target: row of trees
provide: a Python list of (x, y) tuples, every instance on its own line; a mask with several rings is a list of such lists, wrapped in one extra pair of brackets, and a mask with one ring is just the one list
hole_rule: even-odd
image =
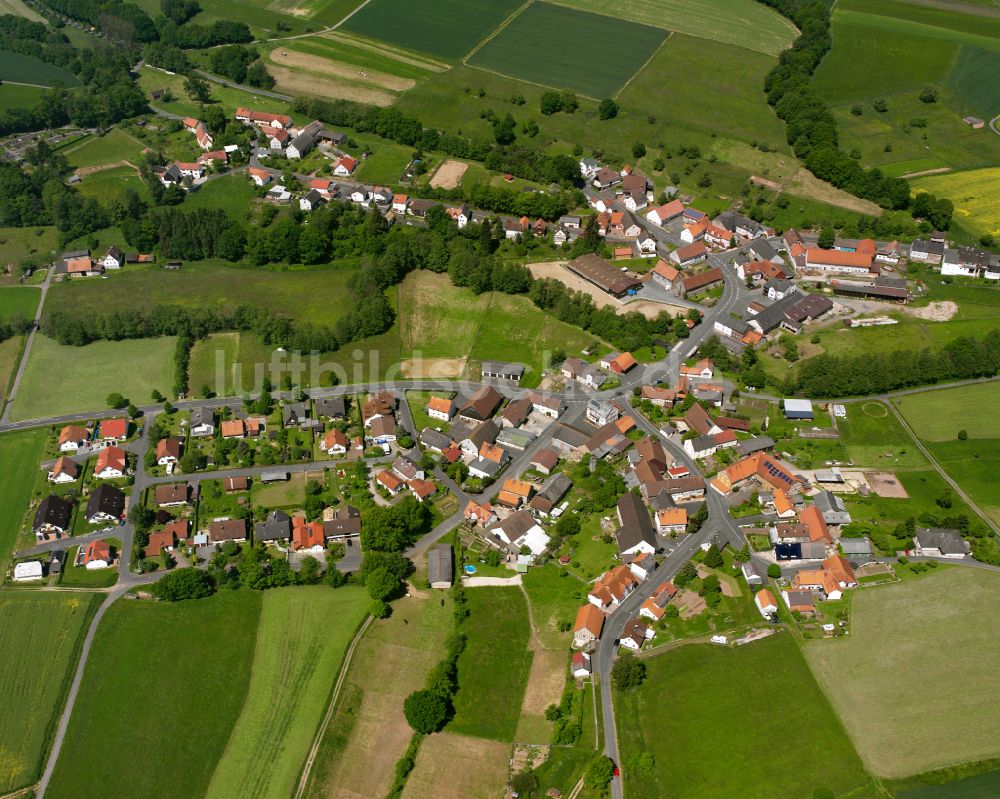
[[(765, 92), (778, 117), (786, 123), (787, 140), (795, 153), (816, 176), (859, 197), (871, 200), (886, 208), (905, 209), (911, 202), (909, 186), (905, 180), (887, 176), (877, 169), (866, 169), (840, 148), (834, 116), (811, 84), (811, 77), (832, 44), (829, 5), (801, 0), (761, 0), (795, 23), (800, 32), (792, 46), (781, 53), (778, 63), (765, 78)], [(946, 227), (950, 220), (946, 205), (942, 204), (936, 215), (935, 226)]]
[(828, 397), (877, 394), (919, 385), (992, 376), (1000, 373), (1000, 330), (994, 329), (981, 338), (963, 337), (948, 343), (940, 350), (899, 350), (891, 352), (839, 355), (822, 354), (803, 361), (797, 379), (790, 379), (783, 388), (788, 395), (799, 392), (812, 397)]

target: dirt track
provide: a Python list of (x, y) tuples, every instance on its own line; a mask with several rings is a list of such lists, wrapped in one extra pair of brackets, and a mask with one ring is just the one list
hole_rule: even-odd
[(622, 308), (622, 303), (618, 300), (567, 269), (564, 261), (556, 261), (528, 264), (534, 278), (552, 278), (558, 280), (571, 289), (590, 295), (598, 308), (610, 306), (616, 308)]

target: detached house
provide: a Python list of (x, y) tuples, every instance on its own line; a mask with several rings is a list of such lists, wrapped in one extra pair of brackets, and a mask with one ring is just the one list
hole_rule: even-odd
[(511, 514), (507, 518), (492, 525), (485, 532), (508, 549), (517, 552), (523, 547), (527, 547), (534, 557), (540, 555), (548, 545), (549, 537), (528, 511), (521, 510)]
[(114, 479), (123, 477), (127, 470), (127, 456), (124, 450), (115, 446), (110, 446), (101, 450), (98, 455), (94, 471), (94, 476), (99, 479)]
[(319, 443), (320, 450), (325, 453), (332, 456), (340, 456), (346, 454), (349, 443), (346, 434), (338, 429), (334, 428), (324, 434)]
[(116, 487), (109, 484), (101, 484), (92, 493), (88, 501), (85, 518), (89, 523), (94, 524), (105, 522), (115, 522), (123, 518), (125, 510), (126, 498), (124, 493)]
[(125, 253), (115, 246), (110, 246), (106, 255), (99, 263), (106, 269), (120, 269), (125, 265), (126, 261)]
[(72, 515), (73, 505), (67, 500), (57, 495), (51, 494), (41, 501), (34, 515), (32, 529), (39, 541), (60, 537), (68, 531)]
[(174, 437), (169, 437), (160, 440), (157, 444), (156, 451), (157, 464), (163, 466), (173, 464), (177, 464), (180, 458), (182, 446), (182, 439)]
[(72, 425), (61, 428), (58, 439), (59, 450), (63, 452), (74, 452), (88, 444), (90, 435), (89, 431), (85, 428)]
[(216, 420), (214, 410), (207, 408), (197, 407), (191, 410), (189, 420), (189, 432), (192, 437), (209, 437), (214, 435), (216, 427)]
[(63, 456), (56, 460), (53, 466), (48, 472), (47, 480), (56, 484), (61, 484), (73, 482), (78, 478), (80, 471), (79, 465), (67, 457)]
[(684, 207), (681, 201), (676, 199), (666, 204), (659, 206), (647, 212), (646, 217), (647, 221), (657, 225), (662, 226), (673, 220), (682, 216), (684, 212)]
[(596, 644), (603, 630), (605, 616), (596, 605), (589, 602), (578, 610), (573, 629), (573, 647), (577, 649), (590, 649)]

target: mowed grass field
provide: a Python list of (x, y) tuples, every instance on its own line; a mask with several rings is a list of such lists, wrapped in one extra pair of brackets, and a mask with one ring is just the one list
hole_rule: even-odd
[(699, 37), (754, 50), (775, 56), (790, 45), (795, 37), (795, 30), (791, 23), (772, 10), (751, 0), (709, 0), (695, 4), (680, 0), (625, 0), (612, 4), (603, 3), (598, 0), (558, 0), (565, 5), (610, 15), (634, 22), (656, 26)]
[(71, 166), (76, 168), (108, 164), (116, 164), (126, 159), (136, 164), (144, 149), (144, 145), (116, 126), (102, 136), (91, 136), (60, 151)]
[(204, 794), (242, 708), (249, 684), (262, 602), (262, 593), (240, 590), (175, 604), (119, 600), (105, 615), (98, 630), (62, 750), (47, 795), (69, 799), (132, 799), (138, 796), (185, 799)]
[[(0, 570), (6, 571), (32, 494), (33, 479), (10, 479), (0, 482)], [(39, 466), (47, 434), (42, 427), (3, 434), (0, 438), (0, 470), (7, 475), (34, 475)]]
[(529, 647), (530, 623), (524, 595), (518, 587), (481, 587), (466, 590), (469, 619), (466, 626), (468, 639), (466, 647), (458, 661), (458, 679), (459, 689), (454, 698), (455, 715), (447, 727), (448, 732), (507, 743), (512, 741), (518, 722), (532, 658)]
[(0, 50), (0, 80), (44, 86), (53, 86), (58, 84), (67, 87), (79, 86), (79, 81), (73, 74), (54, 65), (30, 56), (8, 51)]
[(615, 95), (658, 49), (667, 35), (662, 29), (544, 2), (533, 2), (467, 60), (469, 64), (516, 78), (557, 88), (569, 88), (597, 100)]
[[(973, 569), (953, 568), (912, 581), (856, 592), (853, 603), (852, 635), (838, 639), (808, 642), (805, 650), (809, 662), (851, 734), (869, 768), (879, 776), (898, 778), (942, 767), (1000, 756), (1000, 718), (990, 697), (1000, 663), (1000, 638), (987, 620), (996, 618), (1000, 608), (1000, 581), (998, 575)], [(947, 685), (949, 690), (926, 690), (930, 685)]]
[(988, 168), (923, 177), (912, 181), (913, 189), (923, 190), (951, 198), (955, 206), (955, 218), (960, 221), (964, 227), (978, 234), (1000, 235), (1000, 206), (996, 199), (1000, 191), (1000, 167)]
[(0, 291), (0, 320), (7, 320), (15, 317), (19, 317), (28, 320), (32, 320), (36, 313), (41, 294), (39, 289), (27, 287), (2, 287)]
[(233, 308), (242, 304), (268, 308), (316, 324), (333, 324), (347, 309), (347, 302), (336, 300), (345, 296), (348, 282), (355, 272), (354, 266), (341, 263), (327, 268), (312, 267), (287, 269), (247, 268), (216, 261), (204, 261), (196, 263), (185, 263), (183, 269), (174, 271), (152, 267), (127, 269), (107, 280), (80, 280), (58, 284), (51, 288), (46, 300), (45, 313), (61, 311), (78, 315), (100, 312), (105, 309), (126, 306), (141, 312), (148, 311), (158, 305), (172, 304), (190, 308)]
[[(870, 780), (839, 719), (813, 678), (793, 638), (784, 632), (741, 648), (724, 648), (701, 644), (684, 646), (646, 661), (647, 678), (637, 691), (616, 694), (615, 702), (626, 794), (638, 796), (669, 796), (675, 799), (701, 799), (708, 796), (739, 796), (748, 799), (770, 799), (777, 796), (806, 799), (822, 788), (841, 796), (866, 786)], [(652, 753), (656, 764), (642, 769), (637, 760), (644, 753)]]
[(39, 776), (53, 726), (60, 712), (69, 678), (75, 669), (78, 647), (90, 617), (102, 597), (92, 594), (22, 592), (8, 591), (0, 595), (0, 683), (4, 721), (0, 728), (0, 790), (7, 792), (33, 783)]
[(418, 594), (411, 591), (411, 596), (394, 604), (392, 616), (370, 626), (355, 651), (337, 708), (321, 744), (306, 794), (309, 799), (322, 799), (333, 796), (385, 796), (393, 779), (395, 764), (408, 745), (412, 732), (403, 714), (403, 702), (410, 693), (423, 687), (427, 672), (439, 662), (445, 639), (452, 628), (452, 606), (443, 593)]
[(347, 647), (367, 612), (368, 596), (362, 588), (351, 585), (335, 591), (326, 586), (302, 586), (264, 593), (249, 691), (241, 714), (206, 793), (208, 799), (227, 799), (234, 796), (280, 798), (291, 795), (321, 719)]
[[(986, 383), (912, 395), (896, 401), (901, 412), (941, 466), (993, 520), (1000, 522), (1000, 483), (994, 478), (1000, 465), (1000, 422), (992, 411), (1000, 404), (1000, 383)], [(959, 430), (966, 430), (968, 440), (958, 440)]]
[(467, 799), (471, 797), (487, 797), (502, 796), (508, 779), (508, 766), (511, 750), (510, 744), (459, 735), (447, 731), (425, 737), (418, 752), (414, 769), (409, 775), (401, 799)]
[(837, 420), (841, 438), (855, 466), (888, 469), (903, 467), (926, 468), (929, 464), (910, 437), (884, 404), (876, 401), (868, 401), (846, 404), (847, 418)]
[(348, 31), (448, 60), (459, 60), (522, 4), (521, 0), (427, 0), (421, 3), (413, 3), (406, 0), (371, 0), (341, 26)]
[[(11, 418), (23, 420), (105, 408), (107, 395), (117, 391), (137, 404), (148, 403), (152, 390), (157, 389), (167, 396), (173, 384), (173, 360), (176, 339), (172, 337), (118, 341), (100, 341), (81, 347), (64, 346), (43, 335), (36, 335), (21, 383), (11, 411)], [(54, 375), (58, 375), (58, 386), (54, 385)]]
[(33, 86), (27, 86), (12, 84), (3, 84), (0, 88), (0, 111), (5, 111), (16, 108), (30, 108), (35, 105), (46, 89)]

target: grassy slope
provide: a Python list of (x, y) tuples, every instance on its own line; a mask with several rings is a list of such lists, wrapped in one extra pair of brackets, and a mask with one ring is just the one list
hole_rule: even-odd
[(578, 608), (586, 601), (587, 585), (566, 570), (553, 566), (531, 568), (523, 578), (523, 585), (529, 596), (536, 627), (542, 645), (549, 649), (558, 649), (568, 647), (571, 639), (571, 632), (560, 632), (559, 626), (563, 623), (573, 624)]
[(454, 698), (455, 716), (448, 726), (450, 732), (499, 741), (513, 741), (531, 661), (531, 653), (528, 648), (530, 628), (524, 596), (519, 588), (487, 587), (467, 590), (469, 614), (468, 643), (458, 662), (458, 692)]
[(34, 227), (30, 228), (0, 228), (0, 264), (19, 263), (30, 256), (34, 256), (40, 261), (44, 261), (55, 254), (58, 241), (57, 233), (55, 227)]
[(4, 644), (0, 649), (0, 692), (4, 697), (4, 723), (0, 727), (0, 789), (5, 792), (30, 784), (39, 774), (52, 726), (60, 708), (66, 683), (74, 668), (77, 647), (92, 609), (100, 598), (92, 594), (56, 594), (5, 592), (0, 598), (0, 639)]
[[(544, 3), (532, 4), (511, 20), (507, 26), (469, 58), (468, 63), (517, 78), (558, 88), (570, 88), (595, 99), (615, 95), (658, 49), (668, 34), (661, 29)], [(558, 38), (562, 43), (558, 50), (549, 49), (549, 44)], [(604, 58), (594, 59), (593, 54), (601, 50)]]
[(149, 796), (184, 799), (203, 794), (243, 704), (248, 689), (262, 595), (242, 589), (205, 599), (175, 604), (119, 601), (104, 617), (86, 668), (83, 684), (47, 795), (74, 799)]
[(367, 609), (367, 595), (360, 587), (348, 587), (332, 592), (327, 586), (306, 586), (268, 592), (264, 595), (249, 694), (206, 795), (210, 799), (236, 796), (287, 797), (291, 793), (321, 717), (347, 647)]
[[(832, 641), (818, 641), (807, 644), (806, 656), (875, 774), (899, 778), (941, 766), (1000, 756), (1000, 718), (982, 690), (994, 682), (1000, 655), (1000, 640), (983, 621), (1000, 613), (1000, 581), (995, 574), (956, 568), (902, 584), (860, 591), (854, 599), (853, 635)], [(947, 684), (948, 691), (926, 690), (927, 686)]]
[[(0, 569), (5, 570), (9, 562), (32, 491), (32, 480), (8, 479), (0, 482)], [(5, 475), (32, 475), (38, 466), (46, 436), (46, 430), (36, 429), (7, 433), (0, 437), (0, 461)]]
[[(174, 337), (166, 337), (113, 342), (100, 341), (81, 347), (62, 346), (42, 334), (35, 338), (19, 391), (15, 399), (11, 416), (16, 419), (40, 418), (74, 412), (105, 408), (107, 395), (117, 391), (137, 404), (148, 402), (153, 388), (167, 394), (173, 384)], [(59, 391), (53, 391), (53, 375), (59, 375)]]
[[(868, 780), (861, 762), (830, 705), (811, 676), (805, 661), (789, 634), (782, 634), (741, 648), (726, 649), (704, 645), (688, 645), (647, 662), (647, 679), (639, 690), (615, 696), (626, 791), (634, 795), (675, 797), (740, 796), (749, 799), (779, 796), (808, 797), (818, 788), (827, 787), (837, 796), (865, 785)], [(646, 772), (631, 763), (643, 752), (654, 754), (655, 766)]]
[(955, 205), (955, 220), (961, 220), (963, 225), (978, 234), (987, 234), (1000, 235), (1000, 212), (995, 199), (1000, 188), (1000, 168), (995, 167), (943, 175), (930, 176), (914, 180), (912, 185), (919, 190), (924, 190), (952, 198)]

